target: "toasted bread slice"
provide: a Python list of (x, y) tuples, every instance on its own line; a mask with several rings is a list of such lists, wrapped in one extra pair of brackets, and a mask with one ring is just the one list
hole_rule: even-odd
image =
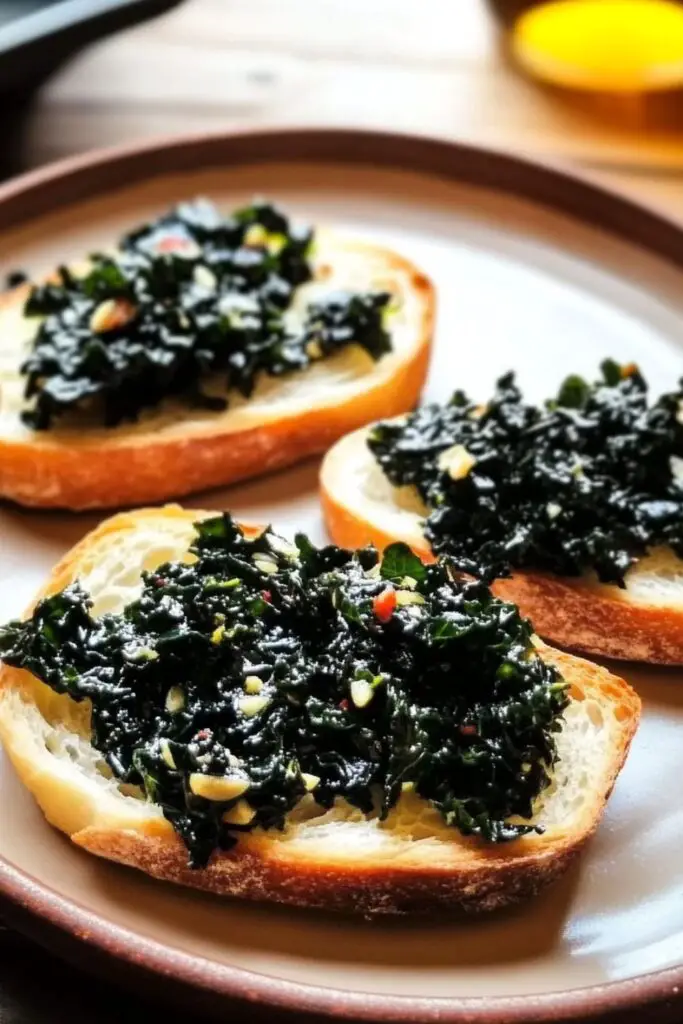
[[(506, 844), (488, 844), (446, 826), (437, 810), (413, 794), (404, 794), (385, 822), (366, 816), (342, 800), (325, 812), (308, 795), (290, 815), (284, 832), (255, 830), (241, 835), (235, 849), (214, 854), (206, 869), (189, 868), (187, 851), (158, 806), (122, 792), (116, 782), (102, 774), (97, 751), (91, 746), (87, 706), (58, 695), (25, 671), (4, 666), (0, 673), (0, 737), (18, 773), (53, 825), (70, 835), (77, 845), (102, 857), (136, 867), (156, 877), (202, 889), (254, 899), (375, 914), (433, 910), (440, 906), (476, 911), (494, 909), (530, 895), (562, 873), (597, 826), (637, 725), (641, 703), (627, 684), (604, 669), (539, 644), (543, 657), (551, 660), (570, 683), (572, 697), (557, 744), (559, 759), (551, 784), (539, 800), (535, 818), (546, 830)], [(170, 507), (119, 514), (102, 524), (58, 564), (39, 598), (78, 578), (94, 597), (94, 614), (119, 610), (138, 594), (141, 569), (186, 556), (194, 521), (208, 513)]]
[[(536, 572), (516, 572), (511, 578), (497, 581), (492, 588), (497, 596), (517, 604), (540, 636), (560, 645), (586, 653), (613, 658), (665, 664), (683, 664), (683, 562), (667, 549), (657, 549), (641, 560), (626, 574), (626, 589), (599, 583), (596, 577), (564, 578)], [(413, 487), (394, 488), (384, 474), (366, 444), (368, 428), (362, 428), (339, 441), (326, 455), (321, 471), (321, 497), (328, 530), (334, 541), (342, 546), (357, 547), (370, 542), (381, 548), (396, 540), (405, 541), (424, 560), (434, 559), (421, 524), (428, 511)]]
[(322, 451), (344, 433), (376, 418), (407, 411), (416, 403), (426, 375), (434, 314), (434, 291), (428, 279), (408, 261), (389, 250), (318, 231), (313, 261), (315, 279), (298, 290), (292, 317), (302, 314), (308, 302), (326, 292), (342, 289), (365, 290), (375, 288), (391, 292), (396, 298), (387, 320), (394, 349), (376, 362), (356, 345), (281, 379), (262, 375), (250, 400), (231, 393), (229, 409), (221, 412), (193, 409), (174, 400), (144, 412), (138, 422), (113, 428), (83, 425), (83, 419), (45, 431), (32, 431), (20, 422), (24, 381), (18, 371), (33, 325), (21, 316), (27, 288), (16, 289), (0, 299), (0, 496), (28, 506), (67, 508), (77, 510), (153, 502), (261, 474)]

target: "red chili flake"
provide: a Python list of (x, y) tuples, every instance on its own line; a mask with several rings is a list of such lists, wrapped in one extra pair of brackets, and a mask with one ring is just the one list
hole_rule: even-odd
[(473, 736), (477, 735), (477, 727), (474, 725), (461, 725), (459, 729), (460, 734), (464, 736)]
[(265, 590), (261, 592), (262, 599), (268, 603), (272, 603), (272, 594), (269, 590)]
[(348, 699), (345, 698), (340, 701), (339, 705), (338, 705), (341, 710), (346, 711), (349, 709), (349, 703)]
[(201, 730), (196, 734), (196, 739), (203, 740), (208, 739), (211, 734), (211, 729), (205, 728)]
[(154, 578), (154, 582), (155, 586), (160, 587), (161, 587), (165, 586), (167, 581), (162, 577), (158, 576)]
[(375, 616), (380, 622), (385, 623), (389, 621), (397, 605), (396, 593), (393, 587), (387, 587), (384, 591), (375, 597), (373, 601), (373, 612)]
[(170, 235), (161, 239), (156, 245), (157, 252), (162, 253), (170, 253), (180, 251), (187, 248), (192, 244), (189, 239), (182, 236), (176, 236)]

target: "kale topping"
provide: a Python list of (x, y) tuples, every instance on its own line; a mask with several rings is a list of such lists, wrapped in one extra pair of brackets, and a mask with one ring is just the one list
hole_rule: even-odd
[(399, 423), (381, 423), (372, 430), (368, 445), (393, 485), (414, 485), (429, 510), (425, 523), (425, 534), (436, 554), (448, 554), (459, 569), (488, 581), (509, 575), (512, 569), (531, 568), (573, 578), (592, 568), (602, 582), (625, 587), (624, 575), (633, 564), (655, 546), (666, 545), (683, 559), (683, 452), (682, 381), (677, 392), (664, 395), (648, 406), (648, 386), (635, 365), (621, 366), (610, 360), (602, 364), (602, 379), (592, 385), (576, 375), (565, 380), (557, 397), (541, 408), (524, 403), (512, 372), (500, 378), (493, 399), (483, 409), (458, 390), (447, 406), (428, 405)]
[(16, 269), (11, 271), (6, 275), (3, 290), (12, 290), (28, 282), (28, 275), (22, 270)]
[(92, 741), (118, 780), (142, 787), (148, 799), (157, 803), (187, 845), (193, 865), (204, 865), (216, 848), (230, 848), (237, 834), (255, 828), (283, 828), (286, 814), (309, 792), (325, 809), (342, 796), (364, 812), (385, 818), (407, 784), (436, 806), (449, 826), (492, 842), (511, 840), (535, 829), (531, 823), (509, 823), (511, 815), (529, 819), (555, 759), (555, 735), (568, 700), (566, 684), (533, 648), (531, 627), (515, 607), (493, 598), (482, 582), (458, 580), (445, 560), (426, 567), (400, 543), (389, 548), (381, 561), (374, 548), (351, 553), (333, 546), (317, 549), (301, 534), (293, 546), (268, 530), (249, 540), (227, 514), (196, 523), (193, 564), (173, 562), (143, 575), (142, 596), (121, 613), (92, 618), (90, 598), (77, 583), (39, 603), (31, 619), (0, 629), (0, 652), (6, 663), (28, 669), (54, 690), (92, 703)]
[(286, 317), (298, 287), (312, 278), (309, 254), (313, 238), (311, 229), (295, 226), (276, 208), (260, 201), (225, 218), (205, 199), (181, 205), (164, 217), (124, 237), (115, 255), (94, 253), (85, 277), (60, 266), (55, 282), (32, 288), (25, 306), (26, 317), (39, 317), (30, 353), (20, 369), (26, 377), (25, 397), (34, 401), (21, 417), (31, 429), (46, 430), (65, 412), (87, 412), (108, 427), (137, 418), (144, 408), (156, 406), (166, 397), (177, 396), (189, 404), (219, 411), (227, 406), (227, 391), (232, 388), (249, 398), (261, 373), (278, 376), (302, 369), (353, 342), (363, 347), (375, 361), (392, 348), (382, 320), (391, 296), (383, 292), (352, 293), (339, 291), (308, 305), (301, 325), (294, 329)]

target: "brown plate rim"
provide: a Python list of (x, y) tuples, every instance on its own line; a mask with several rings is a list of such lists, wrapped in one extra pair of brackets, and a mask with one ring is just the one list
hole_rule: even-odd
[[(621, 238), (678, 266), (683, 266), (683, 226), (574, 172), (507, 153), (426, 136), (343, 128), (284, 128), (176, 137), (98, 151), (65, 160), (0, 185), (0, 231), (31, 220), (85, 196), (89, 198), (152, 178), (187, 171), (275, 161), (299, 162), (320, 161), (371, 165), (436, 176), (523, 198)], [(91, 950), (90, 962), (102, 973), (116, 973), (116, 965), (126, 965), (141, 987), (170, 982), (202, 996), (203, 1007), (224, 1013), (227, 1001), (301, 1015), (338, 1020), (397, 1022), (438, 1021), (447, 1024), (546, 1024), (563, 1021), (641, 1021), (674, 1022), (683, 1009), (683, 965), (617, 982), (532, 996), (445, 998), (428, 998), (359, 993), (292, 982), (217, 963), (166, 946), (106, 920), (58, 894), (0, 857), (0, 897), (12, 923), (59, 952), (62, 940), (72, 947)]]

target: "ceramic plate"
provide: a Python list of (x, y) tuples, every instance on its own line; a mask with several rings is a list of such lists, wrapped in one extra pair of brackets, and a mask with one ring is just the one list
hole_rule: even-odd
[[(599, 831), (572, 873), (539, 899), (506, 914), (475, 920), (367, 922), (199, 896), (87, 856), (48, 826), (0, 753), (0, 884), (11, 919), (63, 953), (223, 1014), (227, 1004), (258, 1005), (268, 1021), (276, 1012), (379, 1021), (517, 1022), (594, 1019), (675, 1020), (683, 1011), (683, 865), (683, 814), (679, 786), (683, 771), (683, 673), (619, 667), (644, 698), (644, 719)], [(26, 178), (0, 189), (0, 270), (23, 268), (38, 276), (59, 262), (110, 242), (122, 231), (182, 198), (204, 193), (229, 208), (259, 193), (274, 198), (297, 214), (394, 247), (419, 264), (436, 282), (439, 299), (435, 352), (425, 397), (444, 401), (457, 385), (486, 398), (497, 375), (514, 366), (529, 395), (541, 399), (571, 370), (593, 377), (605, 356), (639, 363), (656, 390), (673, 387), (683, 369), (683, 235), (674, 225), (573, 178), (507, 157), (425, 140), (357, 133), (308, 131), (187, 140), (75, 161)], [(0, 511), (0, 618), (18, 615), (56, 559), (98, 521), (96, 516), (32, 513), (4, 506)], [(305, 529), (319, 542), (325, 537), (316, 496), (317, 462), (310, 462), (267, 479), (194, 498), (199, 506), (231, 509), (244, 520), (271, 521), (283, 532)]]

